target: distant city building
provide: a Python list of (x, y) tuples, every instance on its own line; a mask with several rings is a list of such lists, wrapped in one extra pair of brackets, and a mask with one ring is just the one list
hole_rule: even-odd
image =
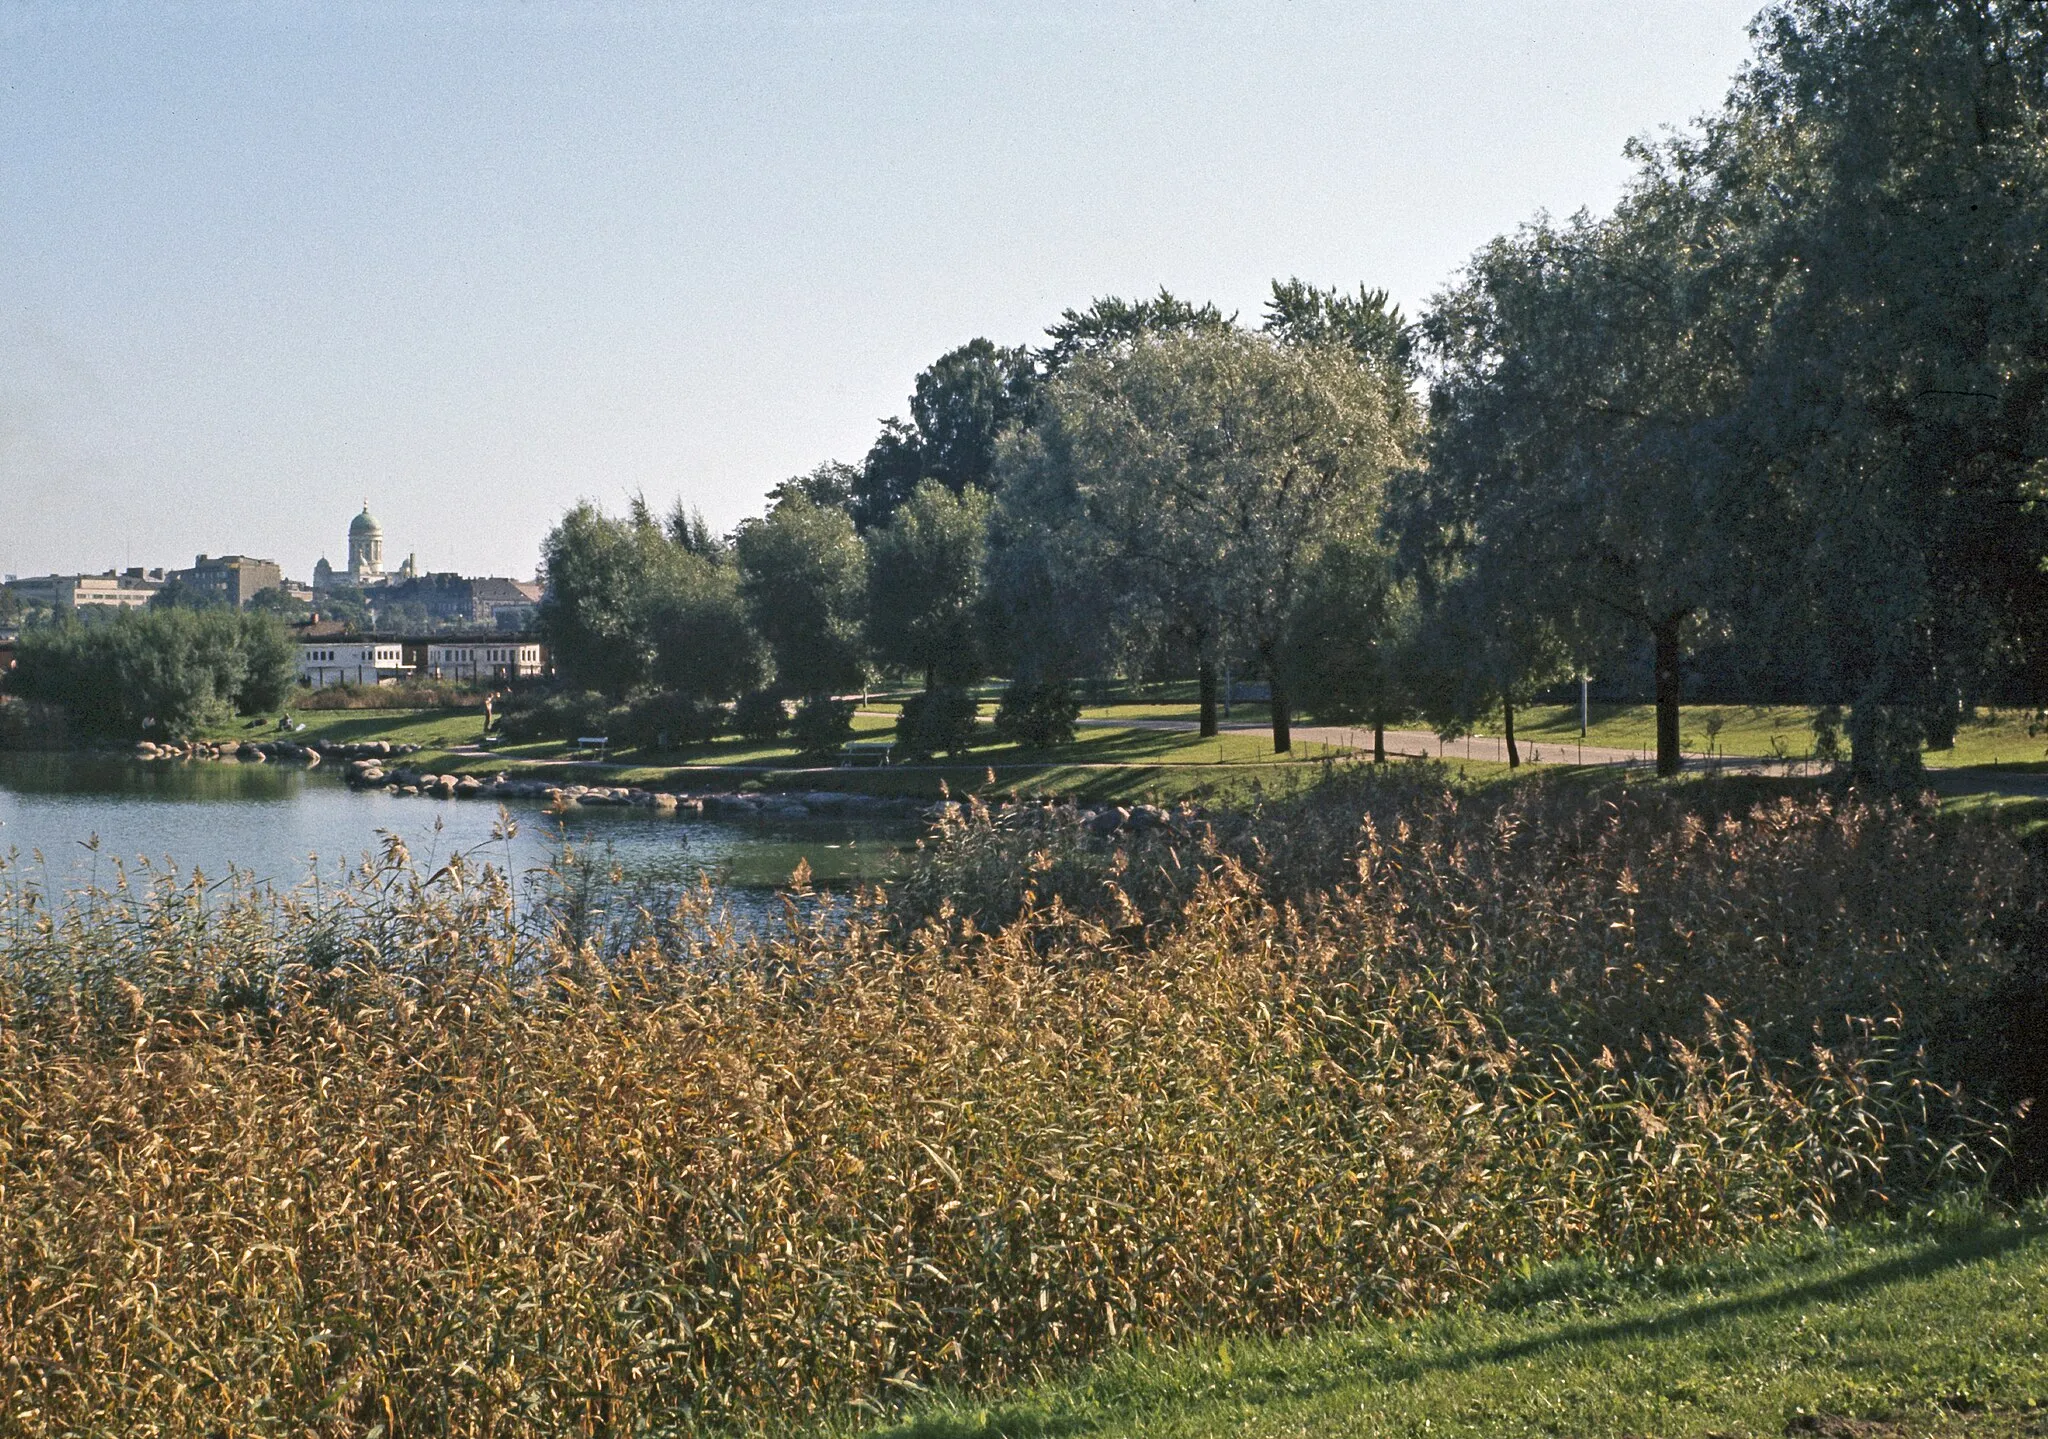
[(336, 637), (301, 642), (296, 670), (300, 683), (317, 689), (337, 684), (382, 685), (394, 683), (410, 674), (403, 645), (399, 641), (382, 639), (347, 639)]
[(492, 627), (504, 634), (521, 634), (530, 627), (543, 592), (540, 585), (497, 577), (472, 578), (451, 572), (421, 573), (416, 554), (409, 554), (394, 572), (384, 570), (384, 535), (380, 523), (369, 513), (367, 502), (348, 527), (347, 570), (336, 570), (324, 556), (314, 567), (311, 588), (313, 598), (342, 586), (374, 592), (365, 596), (381, 623), (407, 623), (395, 615), (401, 607), (418, 606), (428, 620), (436, 625)]
[(527, 628), (540, 597), (540, 587), (499, 577), (469, 578), (453, 573), (435, 573), (407, 580), (395, 580), (385, 586), (374, 602), (383, 612), (399, 605), (418, 605), (432, 621), (464, 625), (486, 625), (515, 634)]
[(508, 642), (500, 636), (452, 638), (428, 644), (427, 673), (434, 678), (461, 680), (512, 680), (537, 677), (543, 673), (543, 652), (540, 644), (533, 642)]
[(211, 557), (200, 553), (191, 569), (169, 571), (166, 579), (200, 595), (221, 599), (237, 608), (245, 607), (256, 595), (266, 590), (282, 588), (284, 582), (281, 568), (276, 562), (239, 555)]
[(5, 587), (23, 603), (42, 605), (63, 613), (85, 608), (125, 608), (146, 606), (167, 580), (163, 569), (146, 571), (138, 567), (119, 572), (110, 569), (100, 574), (54, 575), (17, 578), (7, 581)]
[(532, 628), (538, 605), (544, 593), (541, 584), (494, 577), (475, 581), (479, 622), (487, 621), (502, 633), (522, 633)]

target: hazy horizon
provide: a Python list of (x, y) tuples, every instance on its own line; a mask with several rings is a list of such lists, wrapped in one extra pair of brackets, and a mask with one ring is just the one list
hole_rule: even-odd
[(414, 553), (423, 569), (529, 577), (545, 528), (574, 500), (685, 499), (724, 529), (758, 508), (766, 488), (825, 459), (858, 460), (922, 367), (969, 337), (1030, 344), (1061, 310), (1103, 295), (1170, 290), (1255, 317), (1273, 277), (1388, 288), (1412, 315), (1484, 240), (1538, 214), (1609, 206), (1629, 173), (1623, 143), (1716, 107), (1745, 55), (1753, 0), (1738, 3), (1184, 4), (948, 6), (362, 5), (341, 13), (279, 5), (10, 5), (0, 19), (0, 574), (188, 565), (196, 552), (260, 554), (305, 580), (319, 557), (344, 564), (346, 526), (365, 498), (384, 527), (387, 569)]

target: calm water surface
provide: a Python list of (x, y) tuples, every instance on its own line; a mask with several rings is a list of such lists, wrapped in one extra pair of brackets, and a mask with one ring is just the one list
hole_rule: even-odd
[(421, 865), (437, 865), (458, 851), (522, 877), (551, 862), (564, 841), (607, 859), (635, 884), (691, 883), (706, 873), (739, 901), (761, 901), (804, 860), (822, 886), (840, 886), (886, 876), (913, 839), (904, 825), (825, 819), (790, 824), (663, 818), (635, 809), (593, 809), (549, 816), (536, 801), (505, 804), (516, 826), (512, 838), (496, 837), (502, 805), (492, 800), (444, 800), (349, 790), (337, 773), (286, 765), (195, 762), (146, 763), (104, 755), (0, 754), (0, 854), (10, 879), (37, 883), (53, 895), (113, 881), (118, 864), (225, 880), (233, 869), (260, 883), (288, 889), (315, 876), (331, 882), (396, 835)]

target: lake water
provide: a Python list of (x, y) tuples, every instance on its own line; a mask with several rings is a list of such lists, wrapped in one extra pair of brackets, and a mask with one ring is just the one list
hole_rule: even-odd
[(117, 861), (134, 874), (144, 866), (225, 880), (232, 869), (259, 883), (290, 889), (315, 875), (330, 882), (397, 836), (422, 867), (436, 866), (458, 851), (520, 877), (549, 864), (565, 841), (616, 866), (635, 885), (689, 884), (704, 874), (731, 891), (735, 910), (760, 908), (803, 860), (821, 887), (842, 887), (889, 874), (913, 836), (903, 823), (826, 819), (788, 823), (662, 818), (638, 809), (604, 808), (549, 815), (537, 801), (509, 803), (516, 834), (497, 838), (502, 806), (491, 800), (441, 800), (348, 789), (337, 772), (283, 765), (140, 761), (92, 754), (0, 754), (0, 860), (12, 855), (0, 877), (37, 884), (51, 896), (114, 880)]

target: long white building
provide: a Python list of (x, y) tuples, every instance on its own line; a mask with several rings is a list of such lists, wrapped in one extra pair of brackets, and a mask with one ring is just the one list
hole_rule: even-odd
[(428, 675), (437, 678), (464, 680), (508, 680), (536, 677), (543, 673), (542, 646), (536, 642), (454, 639), (447, 643), (429, 643), (426, 666)]
[(330, 638), (302, 642), (299, 648), (298, 677), (301, 683), (316, 688), (339, 684), (376, 685), (394, 683), (408, 675), (403, 646), (396, 642)]

